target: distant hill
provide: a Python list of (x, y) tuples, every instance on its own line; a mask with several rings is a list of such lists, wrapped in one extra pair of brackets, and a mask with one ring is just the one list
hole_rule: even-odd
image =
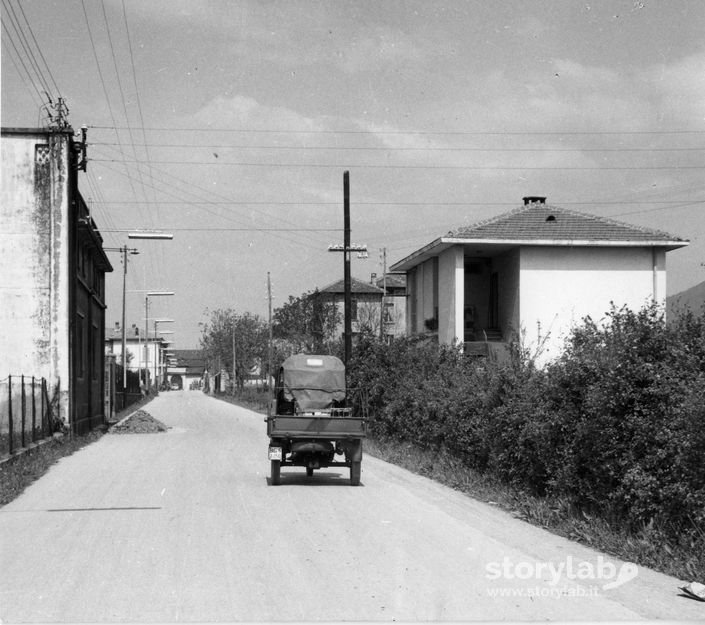
[(678, 310), (690, 308), (694, 313), (699, 313), (705, 303), (705, 281), (686, 290), (668, 297), (666, 302), (668, 314), (677, 314)]

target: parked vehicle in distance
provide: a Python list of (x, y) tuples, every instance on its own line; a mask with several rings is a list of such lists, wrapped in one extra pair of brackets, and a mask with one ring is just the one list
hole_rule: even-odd
[(315, 470), (330, 467), (347, 467), (350, 471), (350, 483), (355, 486), (360, 484), (362, 453), (362, 441), (366, 435), (366, 419), (353, 416), (346, 387), (344, 364), (337, 357), (325, 355), (306, 355), (300, 354), (289, 357), (282, 364), (275, 379), (274, 394), (266, 419), (271, 469), (271, 485), (279, 485), (281, 480), (281, 467), (299, 466), (305, 467), (307, 476), (311, 477)]

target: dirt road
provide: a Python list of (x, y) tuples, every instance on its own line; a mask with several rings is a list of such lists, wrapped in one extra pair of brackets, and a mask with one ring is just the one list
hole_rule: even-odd
[(678, 580), (630, 566), (530, 526), (493, 507), (365, 455), (361, 487), (350, 487), (346, 470), (324, 470), (307, 479), (304, 469), (282, 469), (282, 486), (268, 486), (267, 440), (262, 416), (193, 392), (163, 393), (145, 409), (172, 429), (162, 434), (106, 435), (98, 442), (65, 459), (15, 501), (0, 510), (0, 619), (4, 622), (102, 622), (390, 620), (565, 620), (704, 619), (705, 605), (678, 596)]

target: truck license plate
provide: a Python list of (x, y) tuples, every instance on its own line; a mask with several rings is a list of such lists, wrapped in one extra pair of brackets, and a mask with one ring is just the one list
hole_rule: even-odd
[(269, 460), (277, 460), (281, 461), (282, 459), (282, 448), (280, 447), (269, 447)]

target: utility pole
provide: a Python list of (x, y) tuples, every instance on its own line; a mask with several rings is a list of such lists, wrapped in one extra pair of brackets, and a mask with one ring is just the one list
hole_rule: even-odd
[(232, 338), (233, 365), (233, 395), (235, 395), (237, 388), (237, 377), (236, 370), (237, 372), (236, 362), (237, 364), (236, 355), (236, 351), (235, 328), (235, 317), (233, 317)]
[[(127, 406), (127, 368), (126, 337), (126, 279), (128, 254), (133, 255), (139, 254), (138, 250), (134, 248), (128, 248), (125, 244), (123, 247), (117, 248), (106, 247), (102, 249), (107, 252), (120, 252), (122, 255), (123, 273), (122, 296), (121, 342), (121, 362), (123, 370), (123, 408)], [(142, 353), (138, 348), (138, 354)], [(138, 371), (139, 369), (139, 361), (138, 363)]]
[(385, 328), (384, 325), (385, 321), (386, 291), (386, 284), (387, 262), (387, 252), (386, 248), (382, 248), (381, 252), (383, 264), (383, 291), (381, 303), (380, 324), (380, 340), (384, 341)]
[(352, 349), (351, 303), (351, 278), (350, 255), (350, 188), (349, 171), (345, 171), (344, 174), (344, 334), (344, 342), (345, 346), (344, 359), (344, 363), (347, 371), (347, 369)]
[(343, 252), (344, 258), (344, 339), (345, 349), (344, 362), (346, 369), (352, 352), (352, 321), (351, 317), (352, 299), (351, 291), (350, 254), (353, 251), (362, 252), (366, 253), (368, 248), (364, 245), (350, 245), (350, 190), (349, 171), (344, 171), (344, 242), (342, 247), (339, 245), (329, 245), (328, 252)]
[(144, 347), (145, 367), (144, 382), (147, 392), (149, 392), (150, 386), (148, 382), (149, 372), (149, 344), (148, 333), (149, 311), (149, 300), (148, 296), (145, 296), (145, 342)]
[(273, 381), (272, 377), (273, 339), (272, 312), (272, 296), (270, 272), (267, 272), (268, 307), (268, 329), (269, 333), (268, 350), (268, 376), (267, 380), (269, 392), (269, 399), (270, 401), (268, 405), (271, 405), (271, 401), (273, 398), (272, 391)]
[[(123, 259), (122, 311), (121, 328), (121, 349), (123, 376), (123, 401), (122, 408), (124, 409), (127, 405), (127, 369), (126, 346), (126, 330), (125, 326), (126, 322), (126, 284), (127, 262), (127, 255), (128, 249), (126, 245), (122, 247)], [(132, 253), (138, 253), (136, 249)]]

